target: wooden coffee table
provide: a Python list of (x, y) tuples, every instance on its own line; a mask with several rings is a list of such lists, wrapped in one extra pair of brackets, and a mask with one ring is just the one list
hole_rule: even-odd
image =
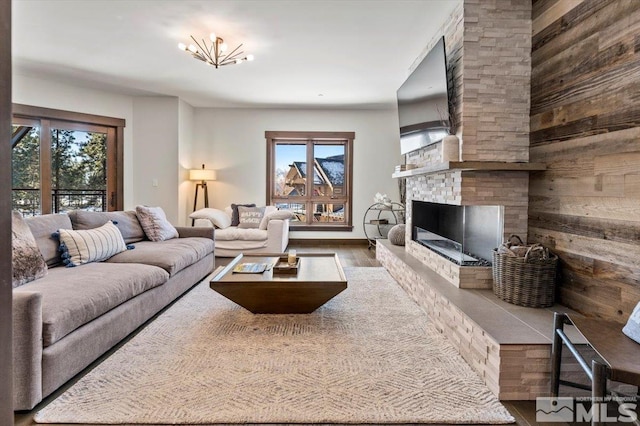
[(210, 288), (255, 314), (299, 314), (312, 312), (347, 288), (347, 281), (337, 255), (333, 253), (298, 253), (299, 265), (297, 274), (291, 275), (274, 274), (272, 269), (259, 274), (237, 273), (233, 272), (234, 267), (241, 263), (276, 263), (281, 254), (265, 255), (240, 255), (233, 259), (230, 264), (216, 272), (210, 283)]

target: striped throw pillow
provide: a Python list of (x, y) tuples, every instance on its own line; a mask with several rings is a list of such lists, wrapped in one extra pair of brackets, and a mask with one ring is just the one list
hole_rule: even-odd
[(110, 221), (100, 227), (87, 230), (75, 230), (59, 229), (60, 247), (64, 263), (69, 267), (105, 260), (120, 252), (127, 250), (125, 242), (119, 229)]

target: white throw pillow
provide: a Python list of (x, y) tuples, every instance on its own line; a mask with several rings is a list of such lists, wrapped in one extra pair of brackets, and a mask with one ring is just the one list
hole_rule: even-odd
[(125, 242), (119, 229), (114, 225), (112, 221), (108, 221), (107, 223), (97, 228), (85, 230), (75, 230), (59, 229), (60, 246), (64, 263), (69, 267), (76, 266), (88, 263), (106, 260), (116, 254), (127, 250)]
[(224, 229), (231, 226), (231, 216), (226, 214), (224, 211), (218, 209), (212, 208), (204, 208), (194, 212), (189, 215), (189, 218), (194, 219), (205, 219), (210, 221), (216, 227), (220, 229)]
[(626, 335), (630, 338), (640, 344), (640, 301), (634, 309), (622, 331)]
[(136, 215), (148, 239), (152, 241), (162, 241), (171, 239), (179, 236), (178, 232), (175, 227), (169, 223), (163, 210), (161, 207), (149, 207), (140, 205), (136, 207)]
[(285, 220), (293, 218), (293, 212), (286, 210), (276, 210), (269, 213), (265, 215), (260, 224), (259, 229), (266, 230), (268, 226), (269, 220)]

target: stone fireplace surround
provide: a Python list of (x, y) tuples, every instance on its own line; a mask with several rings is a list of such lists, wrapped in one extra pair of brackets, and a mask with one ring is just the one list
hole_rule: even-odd
[(531, 2), (514, 2), (510, 0), (460, 0), (458, 6), (415, 63), (417, 65), (444, 33), (450, 91), (451, 109), (460, 143), (456, 150), (440, 142), (405, 155), (406, 164), (414, 165), (413, 169), (395, 173), (393, 177), (406, 179), (406, 251), (458, 288), (492, 288), (491, 267), (460, 266), (412, 240), (411, 205), (413, 200), (464, 206), (500, 206), (503, 210), (503, 238), (516, 234), (526, 241), (527, 232), (529, 171), (544, 168), (540, 165), (529, 163), (529, 123), (531, 28)]
[[(448, 72), (452, 89), (452, 114), (456, 123), (456, 134), (460, 141), (458, 149), (438, 143), (407, 154), (404, 159), (415, 168), (394, 173), (393, 177), (406, 179), (406, 245), (403, 251), (385, 244), (379, 244), (376, 249), (376, 257), (407, 292), (428, 314), (495, 394), (502, 399), (533, 399), (546, 394), (550, 368), (549, 355), (549, 340), (540, 329), (526, 325), (526, 321), (517, 320), (524, 327), (521, 334), (504, 338), (504, 332), (515, 325), (515, 316), (492, 296), (492, 267), (460, 266), (412, 240), (412, 200), (463, 206), (500, 206), (503, 210), (503, 239), (517, 233), (525, 242), (527, 238), (529, 171), (544, 169), (544, 165), (529, 163), (529, 120), (531, 57), (531, 3), (506, 0), (460, 0), (459, 5), (423, 53), (428, 52), (443, 33), (445, 37)], [(468, 312), (478, 308), (467, 300), (477, 294), (465, 292), (479, 292), (483, 299), (475, 299), (489, 313), (478, 316)], [(546, 325), (546, 319), (538, 319), (538, 313), (520, 307), (517, 313)], [(508, 313), (493, 318), (500, 308)], [(495, 324), (495, 318), (502, 318), (505, 324)]]

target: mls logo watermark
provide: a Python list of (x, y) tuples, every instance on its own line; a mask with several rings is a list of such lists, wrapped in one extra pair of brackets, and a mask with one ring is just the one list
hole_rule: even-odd
[[(590, 398), (582, 398), (560, 397), (555, 398), (543, 397), (538, 397), (536, 400), (536, 422), (589, 422), (593, 420), (601, 422), (622, 423), (632, 423), (638, 421), (637, 408), (637, 400), (633, 397), (609, 397), (598, 401), (594, 401)], [(616, 402), (618, 411), (615, 415), (609, 412), (607, 406), (610, 401)]]
[(562, 397), (553, 398), (539, 397), (536, 400), (536, 422), (572, 422), (575, 416), (575, 407), (574, 398)]

